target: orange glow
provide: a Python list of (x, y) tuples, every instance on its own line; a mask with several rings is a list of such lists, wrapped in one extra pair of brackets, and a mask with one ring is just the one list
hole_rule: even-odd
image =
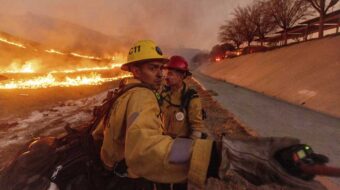
[(115, 53), (113, 56), (111, 55), (105, 57), (105, 59), (111, 60), (112, 61), (116, 63), (122, 63), (126, 62), (127, 59), (126, 56), (121, 53)]
[(48, 50), (45, 50), (45, 52), (55, 54), (64, 55), (66, 54), (57, 50), (51, 49)]
[[(22, 65), (14, 61), (15, 62), (12, 62), (10, 66), (4, 69), (0, 70), (0, 73), (37, 73), (39, 67), (40, 61), (38, 60), (29, 60)], [(61, 70), (54, 70), (47, 73), (73, 73), (85, 71), (98, 71), (109, 70), (119, 68), (121, 67), (122, 63), (112, 63), (111, 65), (99, 67), (81, 67), (73, 69)]]
[(116, 68), (120, 68), (122, 64), (111, 64), (111, 66), (95, 67), (88, 67), (80, 68), (65, 70), (55, 71), (51, 71), (51, 73), (72, 73), (84, 71), (93, 71), (110, 70)]
[(220, 57), (216, 57), (215, 60), (217, 62), (221, 61), (221, 58)]
[(77, 53), (71, 52), (70, 54), (73, 56), (82, 58), (87, 59), (98, 60), (102, 60), (102, 58), (96, 57), (95, 56), (83, 55)]
[[(41, 63), (41, 59), (38, 58), (25, 61), (26, 60), (15, 59), (7, 66), (2, 66), (0, 69), (0, 73), (9, 74), (9, 77), (3, 76), (8, 80), (2, 80), (0, 83), (0, 89), (32, 89), (54, 87), (58, 86), (63, 87), (87, 85), (97, 85), (131, 76), (125, 72), (117, 72), (118, 76), (102, 77), (98, 72), (102, 71), (107, 74), (113, 69), (119, 69), (124, 62), (126, 62), (126, 57), (119, 53), (115, 53), (101, 57), (90, 55), (86, 55), (73, 52), (65, 52), (55, 49), (33, 49), (31, 50), (42, 53), (45, 52), (51, 54), (55, 54), (65, 56), (72, 56), (84, 59), (96, 60), (91, 62), (87, 62), (82, 67), (81, 64), (68, 64), (63, 67), (58, 66), (53, 69), (46, 70), (47, 66)], [(0, 42), (16, 46), (22, 48), (27, 48), (22, 44), (10, 41), (0, 36)], [(21, 73), (25, 73), (25, 79), (21, 78), (17, 78)], [(15, 76), (11, 80), (11, 76)]]
[(64, 87), (78, 86), (87, 85), (100, 85), (106, 82), (108, 82), (124, 78), (132, 76), (129, 74), (124, 74), (116, 77), (106, 78), (102, 78), (100, 74), (95, 73), (91, 73), (90, 75), (77, 76), (73, 78), (71, 77), (65, 77), (65, 79), (60, 81), (55, 78), (52, 73), (50, 73), (45, 76), (33, 78), (34, 79), (24, 80), (11, 80), (7, 82), (3, 83), (0, 83), (0, 89), (36, 89), (40, 88), (57, 87), (55, 86)]
[(1, 37), (0, 38), (0, 42), (6, 43), (12, 45), (22, 48), (27, 48), (22, 44), (13, 42)]
[(38, 59), (34, 59), (32, 60), (27, 61), (23, 64), (18, 63), (20, 62), (14, 61), (5, 69), (3, 70), (0, 70), (0, 73), (35, 73), (37, 69), (40, 62)]

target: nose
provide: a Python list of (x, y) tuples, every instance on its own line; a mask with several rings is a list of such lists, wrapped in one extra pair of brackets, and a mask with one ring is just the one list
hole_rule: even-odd
[(162, 78), (163, 76), (163, 70), (161, 68), (157, 70), (157, 77), (158, 77)]

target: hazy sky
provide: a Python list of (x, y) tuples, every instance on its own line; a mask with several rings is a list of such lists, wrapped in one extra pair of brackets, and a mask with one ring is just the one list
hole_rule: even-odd
[(229, 17), (233, 9), (239, 5), (244, 5), (253, 1), (251, 0), (0, 0), (0, 14), (24, 14), (28, 12), (59, 18), (86, 26), (103, 33), (115, 36), (129, 36), (135, 39), (140, 39), (147, 38), (172, 47), (188, 47), (204, 49), (210, 49), (213, 45), (217, 43), (217, 35), (219, 26)]

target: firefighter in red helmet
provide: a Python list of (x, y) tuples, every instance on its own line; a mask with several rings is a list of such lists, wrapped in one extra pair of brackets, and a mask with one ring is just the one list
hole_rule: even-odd
[[(185, 82), (185, 79), (193, 74), (189, 70), (187, 61), (183, 57), (179, 56), (172, 56), (167, 64), (163, 68), (166, 74), (165, 80), (166, 84), (162, 90), (161, 94), (162, 98), (162, 102), (161, 107), (163, 114), (163, 119), (165, 127), (165, 133), (173, 138), (180, 137), (196, 139), (206, 138), (207, 131), (203, 125), (202, 121), (203, 117), (201, 101), (196, 91)], [(178, 190), (181, 189), (186, 189), (186, 184), (174, 184), (174, 189)], [(169, 189), (164, 187), (161, 189)]]
[(185, 82), (185, 79), (193, 74), (189, 71), (187, 62), (182, 56), (171, 56), (169, 63), (164, 66), (164, 68), (166, 71), (166, 85), (161, 93), (163, 102), (162, 103), (162, 109), (164, 113), (164, 117), (165, 125), (167, 132), (170, 136), (179, 137), (196, 138), (200, 138), (205, 137), (206, 131), (202, 123), (203, 118), (202, 113), (202, 108), (201, 101), (196, 91)]

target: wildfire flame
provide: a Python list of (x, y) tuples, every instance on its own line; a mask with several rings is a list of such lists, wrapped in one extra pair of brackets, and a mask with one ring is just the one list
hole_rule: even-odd
[(51, 49), (47, 50), (45, 50), (45, 52), (55, 54), (64, 55), (66, 54), (62, 52), (57, 50)]
[(13, 42), (1, 37), (0, 36), (0, 41), (4, 43), (5, 43), (16, 46), (22, 48), (27, 48), (22, 44)]
[(102, 60), (102, 58), (97, 57), (93, 56), (83, 55), (77, 53), (71, 52), (70, 54), (76, 57), (78, 57), (86, 59), (98, 60)]
[(22, 65), (16, 61), (13, 61), (10, 65), (9, 67), (4, 70), (0, 70), (0, 73), (34, 73), (36, 72), (36, 68), (39, 63), (39, 60), (36, 60), (35, 59), (27, 61)]
[(91, 73), (90, 76), (77, 76), (73, 78), (71, 77), (67, 77), (63, 80), (59, 81), (54, 77), (52, 73), (50, 73), (45, 76), (41, 77), (37, 77), (33, 79), (28, 80), (24, 80), (10, 81), (4, 84), (0, 84), (0, 89), (36, 89), (40, 88), (57, 87), (55, 86), (63, 87), (67, 87), (85, 85), (100, 85), (106, 82), (108, 82), (128, 77), (132, 76), (130, 74), (126, 74), (115, 77), (107, 78), (102, 78), (100, 74), (95, 73)]
[(85, 71), (95, 71), (110, 70), (116, 68), (120, 68), (122, 64), (111, 64), (111, 66), (95, 67), (88, 67), (80, 68), (65, 70), (55, 71), (51, 71), (51, 73), (73, 73)]
[[(58, 86), (63, 87), (77, 86), (84, 85), (100, 85), (104, 83), (131, 76), (128, 74), (121, 74), (115, 77), (103, 77), (99, 74), (97, 72), (110, 70), (121, 67), (122, 63), (126, 61), (126, 57), (121, 54), (117, 53), (113, 55), (108, 55), (104, 57), (99, 57), (90, 55), (86, 55), (73, 52), (64, 52), (54, 49), (49, 49), (43, 50), (33, 49), (34, 51), (39, 52), (43, 52), (60, 55), (67, 56), (71, 56), (78, 57), (84, 59), (96, 60), (92, 67), (83, 67), (68, 65), (69, 69), (62, 69), (45, 72), (44, 76), (41, 73), (40, 60), (38, 59), (29, 60), (23, 63), (19, 60), (15, 60), (7, 67), (0, 69), (0, 73), (15, 74), (26, 73), (30, 74), (34, 74), (36, 77), (29, 79), (7, 79), (11, 77), (4, 76), (3, 80), (0, 83), (0, 89), (32, 89), (54, 87)], [(16, 46), (22, 48), (28, 48), (22, 44), (14, 42), (0, 36), (0, 42)], [(62, 76), (64, 77), (57, 77), (54, 75), (58, 73), (63, 73)], [(99, 63), (96, 61), (100, 61), (102, 65), (104, 64), (105, 66), (95, 66)], [(71, 72), (72, 77), (68, 76)], [(43, 76), (36, 76), (38, 74)], [(85, 71), (87, 75), (84, 74)], [(90, 74), (87, 72), (91, 72)]]

